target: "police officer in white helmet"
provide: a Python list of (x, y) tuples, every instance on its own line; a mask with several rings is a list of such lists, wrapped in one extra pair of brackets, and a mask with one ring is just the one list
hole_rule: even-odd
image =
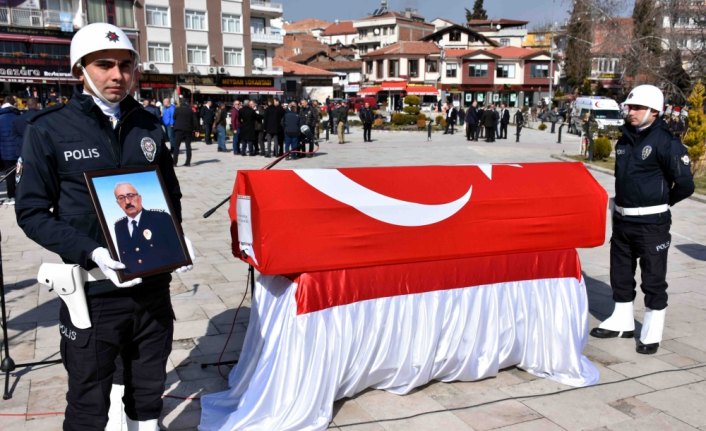
[[(26, 130), (17, 182), (16, 212), (18, 224), (31, 239), (61, 257), (64, 262), (103, 275), (102, 279), (84, 284), (90, 321), (87, 325), (74, 319), (62, 301), (60, 313), (61, 356), (68, 375), (68, 390), (63, 430), (104, 430), (108, 421), (111, 386), (115, 374), (121, 372), (125, 387), (123, 398), (128, 430), (158, 430), (166, 372), (166, 364), (171, 348), (174, 316), (169, 293), (171, 274), (167, 272), (121, 282), (115, 272), (126, 267), (112, 258), (106, 246), (84, 177), (84, 172), (98, 170), (158, 166), (176, 218), (181, 221), (181, 192), (159, 120), (145, 110), (129, 94), (134, 84), (139, 57), (127, 36), (120, 28), (106, 23), (93, 23), (79, 30), (71, 40), (71, 73), (82, 82), (68, 103), (55, 105), (30, 118)], [(190, 270), (185, 266), (176, 271)]]
[(628, 110), (626, 122), (615, 148), (615, 201), (612, 219), (613, 228), (610, 253), (610, 279), (615, 307), (611, 316), (591, 331), (591, 335), (598, 338), (633, 338), (635, 329), (633, 311), (633, 302), (636, 295), (635, 271), (639, 261), (641, 272), (641, 288), (644, 294), (645, 311), (636, 351), (641, 354), (655, 354), (662, 339), (667, 303), (666, 281), (667, 257), (671, 239), (670, 233), (671, 219), (670, 207), (691, 195), (695, 191), (690, 161), (686, 148), (669, 130), (660, 117), (664, 100), (662, 92), (653, 85), (639, 85), (631, 91), (624, 103)]

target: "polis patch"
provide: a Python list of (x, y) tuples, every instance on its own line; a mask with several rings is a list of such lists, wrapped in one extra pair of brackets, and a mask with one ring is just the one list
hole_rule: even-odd
[(20, 183), (23, 171), (23, 161), (22, 157), (19, 157), (16, 163), (15, 174), (15, 183), (18, 184)]
[(652, 151), (652, 147), (648, 145), (643, 148), (641, 156), (642, 158), (642, 160), (646, 160), (648, 158)]
[(148, 137), (143, 137), (140, 143), (141, 148), (146, 158), (149, 162), (154, 162), (157, 147), (155, 142), (152, 138)]

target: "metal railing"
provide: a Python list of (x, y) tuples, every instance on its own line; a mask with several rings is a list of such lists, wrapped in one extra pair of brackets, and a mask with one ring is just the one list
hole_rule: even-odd
[(265, 31), (251, 28), (251, 42), (256, 43), (256, 42), (263, 43), (283, 44), (283, 38), (282, 34), (278, 33), (274, 33), (270, 31), (266, 30)]
[[(62, 23), (61, 17), (64, 12), (58, 10), (48, 9), (15, 8), (7, 7), (0, 7), (0, 25), (9, 25), (21, 27), (43, 28), (44, 27), (61, 27)], [(71, 12), (72, 17), (76, 16), (75, 12)], [(85, 12), (83, 15), (85, 23)]]
[(260, 69), (253, 67), (252, 71), (253, 75), (259, 75), (278, 76), (282, 76), (283, 74), (283, 67), (274, 66), (272, 67), (260, 68)]
[(283, 13), (283, 3), (276, 3), (264, 0), (251, 0), (250, 4), (252, 9), (263, 10), (263, 9)]

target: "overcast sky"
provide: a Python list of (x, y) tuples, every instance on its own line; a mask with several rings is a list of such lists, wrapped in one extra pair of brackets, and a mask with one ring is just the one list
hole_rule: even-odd
[[(568, 11), (571, 6), (571, 0), (484, 0), (484, 6), (490, 18), (504, 18), (530, 21), (528, 27), (531, 29), (538, 25), (556, 22), (561, 25), (568, 17)], [(342, 20), (359, 19), (371, 14), (375, 9), (380, 7), (380, 0), (275, 0), (284, 4), (284, 20), (294, 21), (307, 18), (316, 18), (332, 21), (336, 19)], [(401, 11), (408, 7), (416, 9), (428, 22), (438, 17), (445, 18), (460, 24), (465, 20), (465, 8), (472, 9), (475, 0), (388, 0), (388, 10)], [(633, 2), (625, 0), (627, 4)]]

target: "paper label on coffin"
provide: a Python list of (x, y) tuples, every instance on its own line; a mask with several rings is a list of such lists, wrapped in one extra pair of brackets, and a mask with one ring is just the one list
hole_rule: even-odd
[(239, 242), (239, 247), (240, 251), (250, 257), (256, 264), (257, 260), (252, 246), (253, 239), (252, 230), (252, 219), (250, 197), (238, 195), (236, 203), (237, 211), (237, 227)]
[[(288, 171), (239, 171), (233, 196), (250, 196), (252, 247), (258, 262), (246, 258), (265, 274), (283, 274), (499, 254), (598, 246), (604, 242), (607, 194), (581, 163), (530, 163), (518, 165), (390, 167), (378, 168), (344, 168), (336, 170)], [(237, 223), (238, 207), (234, 197), (229, 212), (231, 217), (234, 255), (240, 258), (240, 241)], [(326, 186), (329, 180), (336, 186)]]

